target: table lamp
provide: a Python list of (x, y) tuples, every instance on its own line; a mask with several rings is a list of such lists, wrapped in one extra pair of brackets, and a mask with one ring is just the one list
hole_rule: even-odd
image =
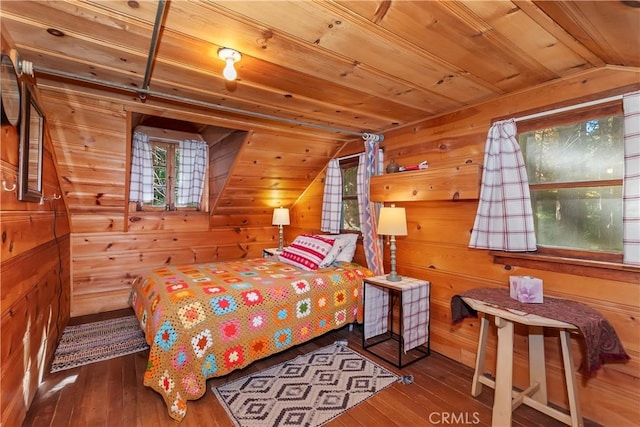
[(395, 282), (401, 281), (401, 277), (396, 273), (396, 251), (395, 236), (403, 236), (407, 235), (407, 229), (405, 208), (396, 207), (392, 203), (390, 207), (381, 207), (377, 230), (377, 234), (382, 235), (390, 235), (391, 273), (386, 278), (388, 281)]
[(272, 225), (278, 225), (279, 229), (279, 244), (278, 251), (281, 252), (283, 251), (283, 225), (290, 225), (290, 220), (289, 209), (287, 208), (282, 207), (274, 209), (272, 221)]

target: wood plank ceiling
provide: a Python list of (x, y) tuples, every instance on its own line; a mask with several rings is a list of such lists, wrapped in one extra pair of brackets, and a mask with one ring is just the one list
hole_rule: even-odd
[[(59, 76), (64, 72), (80, 78), (104, 81), (130, 88), (141, 88), (148, 72), (148, 90), (227, 109), (227, 115), (238, 123), (247, 123), (243, 130), (270, 127), (305, 133), (311, 139), (330, 139), (334, 145), (323, 155), (330, 159), (342, 145), (355, 137), (352, 133), (369, 132), (380, 133), (593, 68), (610, 65), (640, 68), (640, 1), (391, 1), (284, 0), (274, 1), (166, 1), (162, 15), (157, 1), (5, 1), (0, 4), (2, 35), (13, 43), (21, 58), (34, 64), (37, 80), (50, 86), (63, 85), (74, 81)], [(243, 56), (237, 66), (239, 78), (231, 84), (222, 77), (223, 62), (217, 58), (217, 49), (224, 46), (239, 50)], [(151, 55), (154, 27), (159, 30), (157, 50)], [(313, 176), (298, 183), (300, 193)], [(284, 118), (288, 123), (272, 121), (270, 117)], [(159, 27), (154, 24), (159, 15), (162, 19)], [(234, 170), (230, 178), (242, 178)]]

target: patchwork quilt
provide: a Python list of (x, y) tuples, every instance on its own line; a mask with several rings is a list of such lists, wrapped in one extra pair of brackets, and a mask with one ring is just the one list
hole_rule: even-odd
[(186, 401), (197, 399), (206, 392), (206, 378), (222, 376), (264, 357), (282, 351), (352, 322), (361, 321), (362, 304), (361, 298), (363, 278), (373, 276), (372, 271), (353, 263), (339, 262), (328, 268), (315, 271), (305, 271), (269, 258), (259, 258), (237, 261), (158, 268), (134, 280), (130, 299), (151, 350), (143, 383), (162, 395), (172, 418), (180, 421), (186, 414)]

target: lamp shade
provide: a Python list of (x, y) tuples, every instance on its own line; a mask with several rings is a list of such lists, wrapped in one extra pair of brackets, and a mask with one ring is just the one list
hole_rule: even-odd
[(289, 210), (290, 209), (281, 207), (282, 208), (278, 208), (274, 209), (272, 221), (273, 226), (274, 225), (289, 225), (290, 223), (290, 219)]
[(380, 211), (379, 219), (378, 223), (377, 234), (383, 235), (402, 236), (407, 235), (407, 228), (405, 208), (392, 206), (388, 207), (382, 207)]

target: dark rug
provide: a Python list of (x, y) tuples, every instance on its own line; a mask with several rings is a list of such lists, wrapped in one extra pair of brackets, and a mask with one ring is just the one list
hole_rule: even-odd
[(149, 349), (143, 333), (135, 316), (127, 316), (119, 318), (66, 327), (54, 355), (51, 371), (52, 373), (141, 351)]
[(341, 341), (260, 372), (249, 375), (213, 389), (213, 391), (227, 411), (236, 426), (241, 427), (276, 426), (320, 426), (367, 399), (401, 379), (393, 373), (345, 346)]

